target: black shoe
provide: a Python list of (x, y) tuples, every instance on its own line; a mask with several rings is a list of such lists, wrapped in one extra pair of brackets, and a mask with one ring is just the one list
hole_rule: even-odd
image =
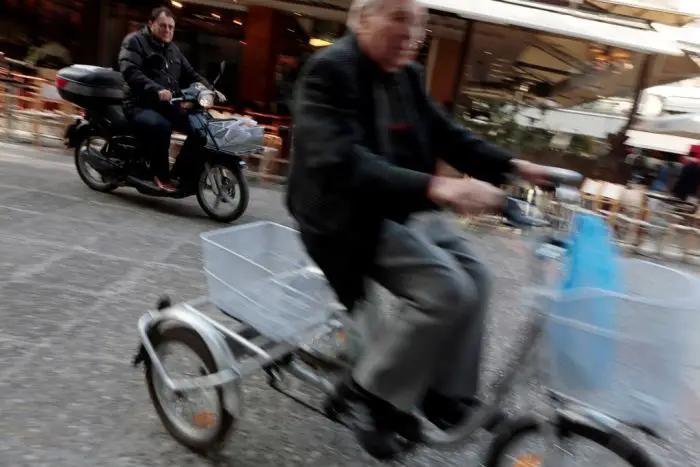
[(348, 413), (351, 419), (350, 426), (364, 450), (372, 456), (380, 460), (388, 460), (395, 459), (422, 440), (422, 431), (419, 420), (412, 414), (400, 411), (387, 402), (368, 392), (352, 381), (348, 383), (340, 383), (336, 389), (336, 393), (325, 406), (333, 412), (332, 417), (336, 417), (341, 414)]
[[(481, 402), (474, 398), (456, 399), (444, 396), (430, 389), (425, 397), (421, 408), (427, 420), (440, 429), (445, 431), (453, 429), (463, 423), (468, 417), (482, 406)], [(500, 409), (496, 409), (494, 413), (483, 426), (484, 429), (491, 432), (507, 418), (505, 413)]]

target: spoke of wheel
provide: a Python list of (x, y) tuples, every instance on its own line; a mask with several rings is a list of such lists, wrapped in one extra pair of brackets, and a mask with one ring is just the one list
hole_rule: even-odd
[[(223, 176), (221, 167), (216, 167), (216, 174), (214, 175), (214, 179), (216, 183), (217, 191), (218, 189), (218, 194), (220, 194), (222, 189), (221, 186), (221, 177)], [(215, 175), (218, 174), (218, 177)]]
[(226, 202), (231, 203), (233, 202), (234, 198), (230, 196), (230, 191), (235, 187), (235, 183), (231, 183), (233, 184), (227, 185), (222, 187), (219, 196), (223, 198)]

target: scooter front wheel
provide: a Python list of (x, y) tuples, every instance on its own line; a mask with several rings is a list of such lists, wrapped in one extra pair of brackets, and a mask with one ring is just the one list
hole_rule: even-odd
[(245, 213), (249, 202), (249, 189), (247, 181), (235, 160), (207, 164), (201, 174), (196, 194), (199, 205), (209, 217), (219, 222), (228, 223), (235, 221)]

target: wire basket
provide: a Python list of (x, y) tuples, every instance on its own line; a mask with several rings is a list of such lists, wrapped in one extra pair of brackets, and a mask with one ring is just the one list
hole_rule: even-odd
[(329, 321), (336, 298), (323, 275), (315, 266), (305, 252), (297, 231), (272, 222), (257, 222), (208, 232), (202, 234), (204, 270), (211, 302), (228, 315), (255, 328), (259, 333), (275, 341), (299, 342), (302, 338)]
[(253, 120), (242, 118), (243, 119), (235, 118), (231, 119), (225, 119), (211, 120), (207, 122), (207, 135), (206, 148), (240, 156), (243, 156), (262, 153), (264, 148), (264, 127), (258, 126)]
[(700, 279), (682, 272), (637, 259), (620, 259), (624, 294), (596, 289), (574, 289), (560, 296), (552, 295), (547, 327), (546, 350), (551, 389), (560, 395), (597, 410), (616, 419), (661, 431), (668, 430), (676, 419), (683, 403), (685, 374), (690, 363), (692, 342), (696, 338), (694, 324), (700, 297)]

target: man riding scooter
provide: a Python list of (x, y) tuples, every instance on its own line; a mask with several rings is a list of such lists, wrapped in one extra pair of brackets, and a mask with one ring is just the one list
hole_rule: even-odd
[[(150, 166), (154, 179), (154, 184), (160, 189), (170, 192), (175, 191), (177, 180), (185, 169), (190, 146), (196, 141), (186, 113), (169, 102), (179, 90), (197, 82), (211, 88), (205, 79), (197, 73), (173, 41), (175, 22), (173, 13), (164, 6), (153, 10), (147, 26), (140, 30), (126, 36), (122, 43), (119, 55), (119, 68), (129, 87), (129, 93), (125, 108), (128, 118), (133, 122), (136, 136), (144, 146), (145, 152), (151, 155)], [(188, 137), (171, 172), (169, 165), (169, 151), (171, 134), (173, 130), (185, 133)], [(216, 90), (218, 101), (225, 102), (225, 96)]]

